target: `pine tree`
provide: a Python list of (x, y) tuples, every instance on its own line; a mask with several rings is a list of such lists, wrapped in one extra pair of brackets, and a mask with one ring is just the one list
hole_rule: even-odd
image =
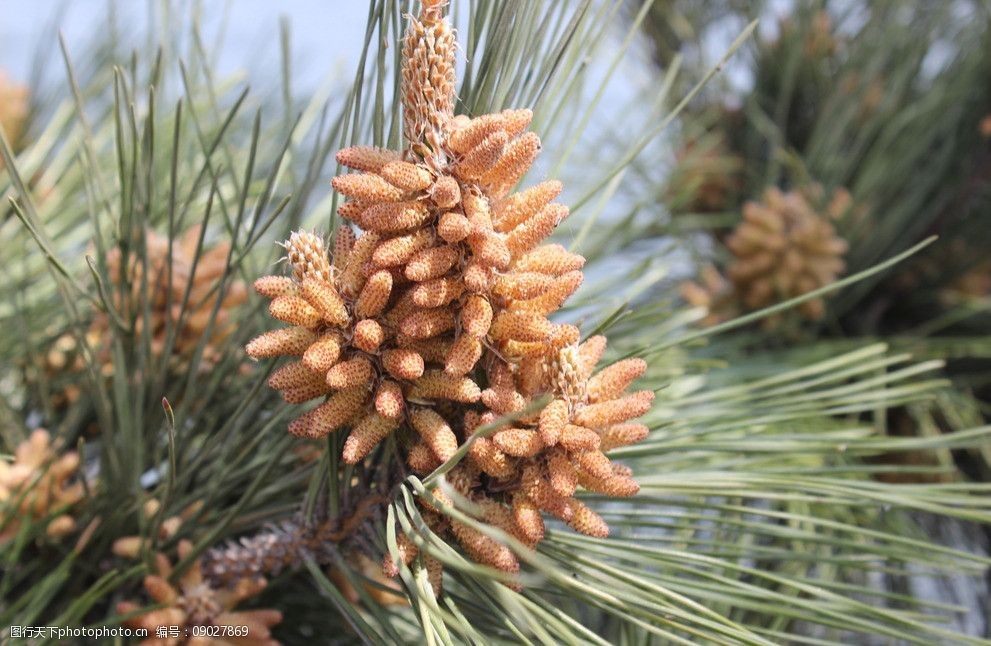
[[(768, 366), (765, 353), (743, 360), (705, 338), (797, 305), (812, 294), (702, 330), (658, 271), (633, 263), (636, 233), (597, 218), (595, 202), (607, 210), (639, 155), (686, 104), (655, 103), (643, 113), (658, 125), (616, 140), (612, 149), (591, 147), (586, 126), (601, 118), (583, 97), (626, 81), (613, 68), (599, 77), (585, 63), (627, 56), (633, 30), (617, 51), (609, 37), (621, 19), (618, 3), (406, 3), (372, 0), (359, 69), (328, 96), (262, 91), (215, 76), (200, 24), (190, 18), (191, 49), (176, 46), (183, 33), (150, 31), (162, 50), (121, 58), (122, 43), (95, 43), (92, 64), (66, 46), (61, 103), (39, 103), (17, 153), (3, 140), (0, 186), (12, 199), (0, 225), (11, 275), (0, 287), (0, 320), (13, 334), (0, 337), (0, 438), (19, 459), (1, 473), (0, 618), (5, 626), (249, 627), (252, 641), (428, 643), (774, 643), (808, 638), (848, 641), (870, 636), (920, 643), (967, 638), (943, 623), (950, 611), (877, 588), (876, 577), (907, 578), (919, 568), (977, 578), (988, 557), (943, 546), (920, 533), (912, 514), (988, 522), (986, 486), (957, 480), (908, 485), (878, 480), (878, 473), (931, 473), (930, 468), (873, 461), (891, 451), (969, 448), (987, 442), (983, 426), (927, 438), (889, 438), (882, 433), (884, 412), (942, 394), (937, 361), (919, 361), (875, 343), (815, 347)], [(874, 277), (902, 259), (899, 255), (822, 288), (827, 291)], [(49, 430), (45, 452), (29, 430), (41, 423)], [(713, 70), (691, 79), (695, 96)]]

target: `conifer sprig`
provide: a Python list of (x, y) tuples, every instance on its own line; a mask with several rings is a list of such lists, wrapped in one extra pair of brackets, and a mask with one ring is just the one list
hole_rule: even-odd
[[(976, 576), (988, 565), (985, 556), (937, 546), (915, 530), (907, 511), (988, 522), (987, 487), (959, 482), (906, 486), (874, 480), (893, 467), (865, 459), (895, 449), (975, 447), (987, 442), (987, 427), (939, 437), (892, 439), (878, 433), (888, 407), (935, 396), (941, 382), (928, 376), (935, 363), (918, 364), (881, 346), (859, 348), (814, 347), (783, 359), (726, 360), (725, 347), (698, 345), (705, 336), (687, 325), (697, 313), (680, 309), (655, 281), (671, 267), (664, 260), (646, 272), (623, 256), (591, 252), (579, 305), (548, 319), (553, 326), (579, 325), (584, 337), (609, 334), (605, 361), (648, 367), (638, 384), (656, 398), (642, 443), (615, 449), (644, 489), (635, 499), (577, 498), (610, 525), (611, 539), (584, 537), (549, 520), (536, 550), (485, 519), (485, 506), (461, 494), (455, 469), (468, 459), (461, 447), (434, 472), (410, 476), (396, 456), (410, 448), (388, 437), (363, 466), (343, 464), (344, 434), (328, 435), (315, 462), (290, 450), (298, 441), (281, 432), (296, 413), (265, 387), (269, 370), (245, 370), (234, 349), (271, 327), (260, 307), (242, 306), (227, 354), (206, 374), (195, 371), (203, 350), (176, 376), (151, 354), (151, 335), (131, 326), (150, 312), (154, 285), (142, 278), (130, 307), (116, 309), (114, 295), (132, 295), (134, 284), (115, 285), (106, 264), (114, 247), (144, 266), (150, 259), (141, 233), (151, 226), (173, 242), (201, 220), (206, 233), (195, 258), (213, 243), (232, 245), (213, 303), (236, 280), (249, 280), (274, 266), (276, 241), (303, 227), (324, 231), (336, 204), (324, 184), (329, 153), (361, 142), (402, 150), (399, 93), (401, 2), (370, 2), (366, 46), (354, 83), (329, 108), (319, 96), (303, 103), (298, 121), (279, 104), (276, 119), (253, 114), (254, 97), (211, 77), (204, 50), (195, 46), (179, 96), (161, 88), (147, 104), (149, 81), (183, 76), (167, 45), (160, 63), (127, 69), (113, 82), (112, 53), (72, 73), (81, 91), (50, 122), (55, 138), (42, 134), (15, 157), (5, 148), (20, 212), (0, 225), (16, 234), (17, 281), (0, 286), (4, 316), (26, 332), (24, 347), (0, 341), (4, 370), (25, 355), (40, 356), (65, 329), (83, 338), (89, 313), (74, 294), (117, 314), (112, 330), (114, 377), (101, 379), (91, 352), (83, 358), (92, 404), (61, 413), (45, 405), (37, 382), (17, 374), (15, 395), (0, 394), (0, 426), (6, 447), (17, 445), (26, 416), (41, 412), (68, 448), (95, 421), (100, 433), (82, 446), (82, 463), (97, 476), (77, 515), (78, 531), (53, 544), (33, 537), (0, 547), (0, 592), (14, 601), (0, 610), (2, 623), (117, 624), (119, 601), (150, 602), (141, 580), (155, 569), (154, 552), (173, 554), (185, 538), (170, 586), (199, 568), (261, 549), (266, 526), (301, 517), (327, 522), (334, 534), (317, 549), (302, 550), (258, 598), (259, 607), (278, 609), (286, 618), (271, 631), (283, 643), (302, 643), (316, 634), (346, 634), (374, 642), (693, 643), (762, 643), (809, 639), (841, 641), (872, 635), (914, 643), (966, 638), (940, 623), (957, 610), (877, 590), (871, 576), (912, 577), (922, 568)], [(521, 2), (454, 4), (471, 58), (455, 112), (496, 113), (510, 105), (529, 105), (543, 141), (583, 136), (569, 129), (588, 77), (584, 62), (603, 53), (615, 4)], [(583, 246), (556, 255), (615, 248), (611, 196), (627, 185), (625, 170), (661, 125), (615, 144), (616, 158), (598, 178), (575, 188), (595, 198), (574, 214)], [(426, 519), (432, 513), (457, 523), (473, 544), (499, 544), (521, 564), (517, 579), (467, 557), (457, 541)], [(360, 554), (392, 555), (408, 607), (372, 593), (385, 587)], [(336, 536), (371, 490), (388, 500), (347, 543)], [(529, 426), (523, 419), (546, 403), (543, 399), (479, 428), (477, 438)], [(60, 179), (47, 206), (33, 191), (37, 170)], [(138, 561), (113, 553), (116, 539), (141, 537)], [(398, 536), (406, 536), (420, 554), (406, 566)], [(91, 240), (96, 279), (78, 258)], [(432, 587), (439, 563), (446, 572), (441, 596)], [(606, 226), (597, 226), (591, 204), (602, 204)], [(32, 329), (38, 320), (58, 322), (52, 333)], [(191, 507), (197, 511), (173, 531), (173, 520)], [(901, 465), (898, 473), (931, 472), (932, 468)], [(607, 277), (592, 270), (596, 264), (615, 267)], [(149, 497), (161, 501), (154, 514), (147, 514)], [(631, 285), (618, 296), (607, 285)]]

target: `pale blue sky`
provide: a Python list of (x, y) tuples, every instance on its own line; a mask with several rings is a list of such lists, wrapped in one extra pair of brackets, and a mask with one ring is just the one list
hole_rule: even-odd
[[(208, 33), (213, 33), (219, 17), (225, 10), (228, 14), (227, 29), (220, 64), (226, 70), (251, 66), (255, 73), (265, 73), (267, 64), (278, 64), (278, 33), (280, 16), (287, 16), (291, 24), (297, 82), (304, 85), (315, 83), (330, 66), (352, 63), (362, 44), (368, 4), (363, 0), (208, 0), (204, 3)], [(56, 15), (63, 12), (59, 25), (73, 51), (83, 45), (94, 29), (105, 28), (109, 2), (101, 0), (0, 0), (0, 66), (22, 81), (27, 77), (36, 48), (42, 46), (57, 50), (58, 41), (46, 41), (47, 30)], [(124, 24), (128, 19), (143, 18), (152, 4), (162, 6), (158, 1), (118, 0), (116, 6)], [(185, 12), (192, 3), (187, 0), (175, 0), (172, 4), (177, 12)]]

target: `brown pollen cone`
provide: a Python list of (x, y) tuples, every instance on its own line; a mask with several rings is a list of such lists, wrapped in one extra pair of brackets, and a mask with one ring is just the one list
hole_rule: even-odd
[[(194, 627), (227, 627), (238, 630), (236, 635), (232, 630), (227, 636), (221, 630), (208, 641), (212, 644), (237, 646), (275, 646), (279, 643), (271, 637), (270, 628), (282, 621), (282, 613), (276, 610), (260, 609), (239, 611), (235, 608), (244, 600), (257, 596), (266, 586), (265, 578), (239, 579), (229, 588), (215, 588), (204, 578), (200, 561), (196, 561), (172, 584), (169, 580), (173, 566), (165, 555), (157, 554), (155, 558), (155, 573), (145, 577), (144, 586), (151, 603), (161, 606), (136, 615), (124, 622), (127, 627), (147, 629), (151, 636), (139, 643), (149, 646), (165, 642), (153, 636), (159, 627), (179, 626), (179, 636), (168, 642), (180, 645), (201, 643), (204, 637), (195, 635)], [(125, 600), (117, 605), (118, 614), (128, 614), (139, 610), (141, 605)], [(193, 550), (190, 541), (180, 541), (178, 549), (179, 557), (184, 558)], [(241, 634), (242, 626), (247, 628), (246, 634)]]
[(47, 519), (46, 533), (52, 538), (58, 538), (75, 530), (77, 524), (69, 513), (72, 506), (82, 499), (84, 492), (83, 484), (75, 479), (79, 465), (79, 455), (73, 451), (60, 454), (58, 445), (52, 443), (49, 433), (43, 429), (35, 429), (28, 439), (16, 446), (13, 462), (0, 459), (0, 544), (16, 536), (23, 524)]
[(718, 270), (715, 266), (710, 264), (704, 266), (700, 269), (697, 281), (686, 281), (680, 285), (680, 292), (683, 299), (689, 304), (695, 307), (705, 308), (706, 314), (700, 323), (705, 326), (714, 325), (732, 318), (739, 314), (739, 309), (732, 286), (729, 282)]
[[(726, 244), (733, 256), (727, 274), (739, 299), (747, 309), (754, 310), (807, 293), (835, 281), (846, 267), (843, 258), (849, 245), (836, 233), (827, 213), (819, 213), (801, 191), (784, 193), (774, 186), (766, 190), (761, 202), (748, 202), (744, 205), (742, 221), (728, 238)], [(806, 319), (817, 320), (825, 313), (825, 300), (819, 298), (800, 304), (799, 311)], [(846, 200), (842, 192), (828, 211), (838, 210)]]
[[(29, 91), (27, 87), (13, 82), (4, 71), (0, 69), (0, 128), (7, 140), (16, 152), (30, 110)], [(0, 169), (4, 164), (0, 159)]]
[[(142, 291), (146, 289), (150, 313), (146, 318), (139, 311), (135, 331), (141, 334), (146, 325), (149, 329), (152, 353), (159, 357), (165, 352), (170, 327), (174, 328), (175, 336), (169, 359), (180, 366), (191, 357), (204, 334), (209, 334), (201, 358), (201, 368), (208, 369), (220, 359), (230, 335), (235, 331), (235, 310), (247, 300), (247, 288), (240, 280), (227, 280), (218, 310), (210, 328), (211, 320), (226, 269), (231, 245), (226, 242), (204, 246), (197, 261), (196, 252), (202, 229), (198, 224), (188, 230), (172, 244), (170, 277), (170, 246), (167, 236), (148, 230), (144, 240), (147, 256), (147, 267), (138, 254), (132, 253), (124, 266), (119, 248), (113, 248), (106, 254), (110, 279), (114, 286), (115, 307), (120, 311), (142, 307)], [(95, 343), (97, 357), (105, 374), (112, 370), (109, 343), (110, 321), (105, 313), (100, 312), (93, 321), (89, 333)], [(123, 299), (116, 286), (126, 279), (130, 283), (131, 293)]]

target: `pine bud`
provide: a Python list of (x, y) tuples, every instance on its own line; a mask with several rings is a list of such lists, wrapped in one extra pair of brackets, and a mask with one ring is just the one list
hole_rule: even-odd
[(404, 196), (404, 191), (392, 185), (377, 174), (368, 173), (340, 175), (332, 179), (332, 185), (335, 190), (350, 199), (374, 203), (399, 201)]
[(510, 428), (497, 431), (492, 437), (495, 445), (506, 454), (515, 457), (534, 457), (545, 447), (538, 433), (530, 429), (518, 428)]
[(296, 281), (301, 283), (307, 277), (322, 279), (328, 282), (332, 280), (329, 261), (323, 239), (315, 234), (300, 230), (292, 233), (288, 241), (284, 243), (287, 253), (288, 260), (293, 269), (293, 276)]
[(382, 416), (391, 419), (398, 419), (402, 414), (405, 406), (405, 402), (403, 394), (399, 384), (393, 381), (383, 380), (379, 385), (375, 395), (375, 407), (377, 412)]
[(369, 387), (374, 374), (373, 368), (369, 360), (364, 357), (357, 357), (352, 359), (335, 364), (326, 374), (326, 384), (332, 388), (339, 389), (346, 389), (360, 386)]
[(322, 319), (330, 324), (342, 327), (347, 326), (350, 320), (345, 304), (336, 290), (331, 284), (325, 281), (311, 278), (303, 280), (302, 289), (303, 297), (319, 314)]
[(386, 437), (398, 426), (398, 420), (386, 418), (376, 413), (371, 413), (360, 420), (354, 427), (345, 442), (342, 454), (344, 461), (348, 464), (355, 464), (366, 456)]
[(472, 228), (464, 215), (453, 211), (445, 212), (440, 218), (437, 229), (438, 234), (442, 239), (451, 244), (457, 243), (467, 238)]
[(312, 371), (317, 372), (326, 373), (337, 361), (340, 355), (342, 339), (337, 333), (326, 333), (309, 346), (303, 354), (302, 362)]
[(538, 184), (523, 191), (510, 195), (500, 202), (495, 211), (494, 218), (495, 230), (502, 233), (508, 232), (535, 215), (559, 195), (563, 188), (562, 183), (556, 180), (550, 180)]
[(424, 360), (422, 356), (412, 349), (399, 348), (387, 350), (382, 353), (382, 357), (383, 365), (388, 373), (397, 379), (404, 380), (414, 380), (420, 378), (424, 372)]
[(377, 267), (384, 268), (399, 266), (405, 264), (417, 253), (433, 245), (435, 238), (433, 233), (428, 229), (419, 229), (411, 233), (383, 240), (376, 248), (372, 257), (373, 262)]
[(339, 164), (355, 170), (370, 172), (376, 172), (389, 163), (400, 159), (400, 154), (392, 150), (370, 146), (353, 146), (339, 151), (336, 156), (336, 160)]
[(316, 337), (314, 333), (304, 327), (288, 327), (274, 330), (264, 333), (249, 342), (246, 348), (246, 354), (256, 359), (283, 356), (302, 355), (311, 344), (315, 341)]
[(457, 450), (458, 446), (457, 438), (445, 420), (434, 411), (427, 409), (416, 409), (411, 414), (411, 423), (423, 441), (427, 444), (438, 459), (443, 462), (451, 458)]
[(448, 245), (429, 248), (419, 252), (410, 260), (405, 269), (405, 276), (412, 281), (420, 282), (440, 277), (453, 267), (458, 260), (460, 254), (456, 248)]
[(319, 312), (300, 296), (279, 296), (269, 304), (269, 312), (272, 317), (295, 326), (313, 328), (320, 322), (321, 317)]
[(382, 327), (375, 321), (371, 319), (363, 319), (356, 324), (354, 332), (353, 341), (354, 345), (361, 350), (370, 353), (376, 352), (385, 339), (385, 333)]
[(408, 193), (422, 191), (429, 187), (433, 180), (430, 172), (424, 167), (405, 161), (393, 161), (386, 164), (379, 169), (378, 173), (391, 184)]
[(272, 299), (285, 295), (298, 296), (299, 292), (298, 284), (292, 278), (281, 276), (264, 276), (254, 281), (253, 286), (257, 293), (267, 298)]
[(408, 398), (420, 401), (428, 401), (441, 399), (469, 403), (477, 402), (481, 396), (480, 390), (475, 382), (465, 377), (454, 377), (443, 372), (431, 370), (424, 373), (422, 377), (414, 383)]
[(456, 47), (454, 33), (447, 21), (442, 19), (440, 1), (423, 2), (420, 20), (411, 19), (403, 42), (400, 96), (403, 109), (403, 136), (410, 146), (426, 155), (439, 153), (446, 125), (453, 115), (455, 84), (454, 56)]

